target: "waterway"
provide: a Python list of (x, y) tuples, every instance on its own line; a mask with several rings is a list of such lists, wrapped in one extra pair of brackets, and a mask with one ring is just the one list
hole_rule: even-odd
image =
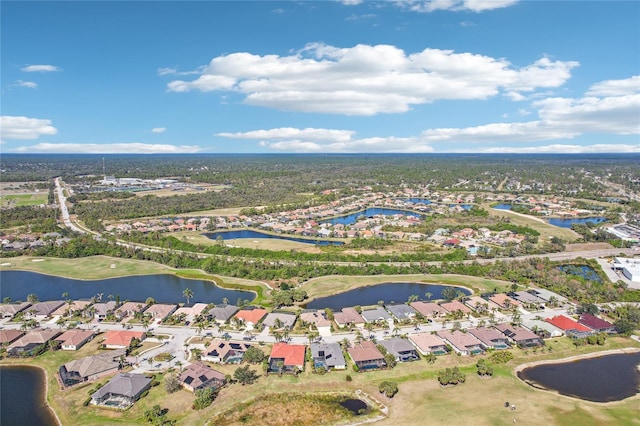
[(1, 366), (0, 371), (0, 425), (42, 426), (57, 425), (57, 420), (45, 400), (45, 374), (40, 368), (24, 366)]
[(9, 297), (14, 301), (20, 300), (25, 301), (28, 294), (36, 294), (41, 301), (54, 300), (62, 300), (62, 293), (68, 293), (68, 297), (72, 299), (88, 299), (102, 292), (102, 301), (107, 301), (108, 295), (119, 296), (121, 300), (138, 301), (143, 302), (149, 297), (153, 297), (157, 303), (185, 303), (183, 292), (187, 287), (194, 292), (190, 302), (214, 303), (219, 304), (225, 298), (234, 304), (238, 298), (251, 301), (256, 297), (254, 293), (246, 291), (222, 289), (210, 281), (186, 279), (167, 274), (132, 276), (99, 280), (79, 280), (24, 271), (0, 271), (0, 280), (2, 287), (0, 293), (1, 298)]
[(379, 215), (390, 216), (401, 214), (402, 215), (420, 218), (424, 217), (421, 214), (409, 211), (385, 208), (367, 208), (367, 209), (346, 215), (320, 221), (321, 223), (325, 223), (349, 225), (356, 223), (357, 219), (363, 217), (371, 217)]
[[(333, 295), (313, 300), (306, 305), (306, 309), (322, 309), (329, 308), (333, 310), (339, 310), (345, 307), (376, 305), (380, 301), (387, 303), (404, 303), (413, 295), (417, 295), (420, 300), (427, 300), (426, 293), (431, 293), (431, 300), (442, 299), (442, 291), (449, 286), (435, 284), (415, 283), (402, 282), (398, 283), (385, 283), (362, 287)], [(458, 290), (467, 295), (472, 294), (468, 289), (461, 287), (454, 287)]]
[(498, 204), (492, 207), (493, 209), (502, 210), (511, 210), (512, 208), (512, 204)]
[(283, 235), (276, 235), (264, 233), (252, 230), (238, 230), (234, 231), (225, 231), (202, 234), (215, 241), (218, 237), (222, 237), (226, 241), (237, 239), (277, 239), (298, 242), (302, 243), (322, 246), (329, 245), (343, 245), (345, 242), (325, 240), (310, 238), (300, 238)]
[(589, 217), (585, 218), (572, 218), (568, 219), (564, 218), (548, 218), (548, 224), (564, 228), (570, 228), (574, 224), (585, 224), (590, 223), (599, 224), (607, 221), (607, 219), (603, 217)]
[(640, 352), (628, 354), (611, 354), (593, 358), (580, 359), (575, 361), (544, 364), (526, 368), (518, 372), (518, 377), (531, 385), (559, 392), (560, 394), (595, 402), (603, 402), (618, 401), (636, 395), (640, 389)]

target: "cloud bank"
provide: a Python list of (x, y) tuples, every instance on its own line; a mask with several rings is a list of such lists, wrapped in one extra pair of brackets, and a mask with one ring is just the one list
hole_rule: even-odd
[(0, 139), (5, 140), (29, 140), (36, 139), (44, 135), (54, 135), (57, 133), (57, 129), (53, 126), (51, 120), (45, 119), (31, 118), (23, 116), (0, 116)]
[(25, 72), (51, 72), (62, 71), (62, 69), (57, 66), (51, 65), (27, 65), (29, 66), (22, 67), (21, 70)]
[(13, 152), (46, 153), (69, 153), (92, 154), (156, 154), (193, 153), (203, 150), (198, 146), (192, 145), (181, 145), (179, 146), (167, 144), (124, 143), (101, 144), (65, 143), (40, 143), (35, 145), (19, 147), (11, 150)]

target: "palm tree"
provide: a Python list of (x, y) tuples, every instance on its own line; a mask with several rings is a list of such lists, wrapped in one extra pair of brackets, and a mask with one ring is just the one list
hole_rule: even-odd
[(227, 305), (229, 302), (228, 297), (227, 299), (226, 297), (222, 299), (222, 304)]
[(35, 294), (29, 294), (27, 297), (27, 302), (32, 303), (37, 303), (39, 300), (38, 296)]
[(187, 288), (185, 288), (182, 294), (183, 294), (183, 298), (184, 296), (186, 300), (186, 304), (188, 305), (190, 300), (194, 295), (193, 291), (191, 289)]
[(425, 297), (429, 300), (431, 300), (431, 297), (434, 295), (430, 292), (426, 292), (425, 295)]

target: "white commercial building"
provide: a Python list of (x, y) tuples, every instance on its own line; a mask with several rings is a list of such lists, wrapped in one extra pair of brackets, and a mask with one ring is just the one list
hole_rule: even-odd
[(620, 270), (624, 276), (628, 279), (633, 282), (640, 282), (640, 259), (616, 257), (614, 260), (613, 269)]

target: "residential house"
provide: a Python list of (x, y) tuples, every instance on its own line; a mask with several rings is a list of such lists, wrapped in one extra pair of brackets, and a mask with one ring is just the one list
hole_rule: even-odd
[(542, 338), (526, 328), (505, 323), (504, 323), (494, 326), (513, 342), (520, 347), (525, 348), (543, 346), (544, 342)]
[(46, 301), (44, 302), (38, 302), (30, 306), (26, 311), (27, 314), (26, 317), (34, 319), (40, 321), (44, 320), (48, 318), (59, 308), (65, 304), (65, 301)]
[(351, 327), (355, 326), (361, 328), (364, 326), (365, 322), (364, 318), (353, 308), (349, 307), (345, 307), (340, 311), (334, 313), (334, 320), (339, 327)]
[(321, 336), (331, 336), (331, 322), (325, 316), (324, 310), (317, 310), (319, 311), (306, 312), (300, 313), (300, 319), (303, 324), (307, 324), (315, 326)]
[(141, 374), (119, 373), (97, 391), (91, 395), (91, 403), (95, 405), (100, 405), (114, 408), (125, 409), (131, 406), (139, 399), (143, 392), (150, 388), (152, 380)]
[(144, 311), (145, 315), (150, 315), (153, 319), (158, 320), (163, 320), (173, 313), (177, 309), (177, 305), (167, 304), (153, 304)]
[(137, 339), (138, 341), (142, 341), (146, 336), (144, 332), (119, 330), (113, 330), (105, 332), (103, 344), (106, 349), (124, 349), (129, 348), (133, 339)]
[(414, 361), (419, 359), (416, 349), (408, 340), (400, 338), (390, 338), (377, 342), (386, 349), (389, 354), (393, 355), (397, 362), (401, 362)]
[(217, 305), (209, 310), (206, 315), (209, 320), (214, 321), (219, 324), (223, 324), (226, 323), (238, 312), (239, 308), (233, 305), (225, 304), (220, 304), (222, 305)]
[(10, 329), (6, 330), (4, 329), (0, 329), (0, 345), (2, 346), (10, 344), (25, 334), (23, 331), (19, 330)]
[(441, 330), (436, 333), (441, 339), (450, 345), (458, 353), (462, 355), (479, 354), (484, 352), (482, 342), (473, 335), (469, 333), (465, 333), (459, 330)]
[(0, 318), (12, 318), (18, 313), (23, 311), (32, 305), (28, 302), (21, 302), (23, 303), (15, 304), (12, 303), (8, 304), (0, 304)]
[(526, 291), (528, 292), (541, 299), (542, 299), (548, 303), (554, 300), (560, 304), (568, 303), (568, 299), (556, 293), (546, 289), (540, 288), (535, 289), (530, 289)]
[(12, 356), (23, 355), (31, 356), (34, 350), (38, 349), (42, 345), (46, 344), (60, 334), (60, 331), (55, 330), (35, 329), (28, 332), (24, 335), (13, 341), (7, 348), (7, 353)]
[(439, 305), (433, 302), (416, 301), (411, 303), (409, 305), (424, 317), (427, 318), (433, 318), (446, 315), (447, 311)]
[(245, 325), (248, 330), (252, 330), (259, 322), (268, 312), (267, 310), (259, 308), (254, 309), (242, 309), (237, 312), (233, 317), (239, 322)]
[(297, 369), (304, 370), (306, 346), (282, 343), (277, 343), (273, 345), (269, 360), (269, 371), (274, 372), (293, 372)]
[(459, 311), (466, 315), (471, 313), (471, 309), (464, 305), (464, 304), (457, 300), (453, 300), (453, 301), (441, 303), (440, 306), (450, 313), (453, 313)]
[(490, 296), (488, 300), (497, 306), (501, 309), (509, 310), (522, 304), (521, 303), (505, 294), (501, 293), (497, 293)]
[(436, 355), (442, 355), (448, 353), (446, 343), (434, 334), (428, 333), (423, 333), (409, 334), (409, 340), (417, 349), (419, 353), (423, 355), (427, 355), (432, 353)]
[(589, 327), (574, 320), (566, 316), (563, 315), (559, 315), (552, 318), (547, 318), (544, 320), (559, 328), (564, 331), (567, 336), (579, 338), (586, 337), (590, 335), (594, 334), (594, 330)]
[(251, 345), (246, 343), (231, 342), (216, 338), (214, 339), (207, 345), (202, 354), (201, 359), (204, 360), (222, 364), (229, 363), (240, 363), (242, 360), (246, 351)]
[(189, 365), (180, 373), (179, 380), (182, 386), (191, 392), (207, 388), (217, 389), (224, 386), (226, 379), (225, 374), (211, 368), (203, 363), (198, 362)]
[(364, 319), (367, 323), (371, 323), (382, 322), (392, 320), (391, 315), (382, 307), (378, 306), (378, 307), (371, 309), (367, 310), (363, 310), (361, 314)]
[(540, 306), (544, 306), (545, 300), (527, 291), (519, 291), (507, 294), (514, 299), (526, 305)]
[(467, 306), (477, 313), (481, 315), (487, 314), (490, 312), (491, 306), (487, 300), (481, 297), (477, 296), (471, 296), (465, 298), (464, 303)]
[(339, 343), (322, 343), (311, 343), (311, 352), (314, 365), (315, 368), (320, 368), (342, 370), (346, 369), (346, 362)]
[(607, 321), (595, 316), (588, 313), (582, 313), (578, 321), (581, 324), (585, 325), (598, 333), (602, 332), (611, 334), (616, 332), (615, 326)]
[(385, 305), (386, 310), (390, 312), (398, 321), (407, 321), (411, 320), (416, 317), (417, 312), (410, 306), (406, 304), (397, 304), (393, 305)]
[(384, 355), (379, 351), (374, 343), (370, 341), (363, 341), (359, 343), (354, 343), (353, 347), (348, 348), (347, 351), (350, 357), (359, 370), (365, 370), (376, 369), (386, 367), (386, 364), (384, 360)]
[(94, 332), (90, 330), (71, 329), (58, 336), (55, 340), (61, 342), (61, 350), (77, 350), (89, 341), (94, 337)]
[(510, 348), (509, 339), (503, 333), (496, 329), (491, 327), (478, 327), (467, 331), (481, 341), (484, 348), (487, 349), (506, 349)]
[(553, 325), (543, 320), (533, 319), (525, 319), (522, 321), (522, 325), (544, 339), (547, 338), (553, 338), (560, 337), (564, 335), (564, 331)]
[(270, 328), (279, 329), (285, 328), (292, 329), (295, 323), (297, 318), (295, 314), (291, 313), (277, 312), (272, 312), (267, 314), (263, 321), (263, 325)]
[(51, 316), (70, 316), (79, 315), (84, 316), (85, 309), (89, 307), (93, 303), (88, 300), (71, 300), (68, 302), (66, 302), (52, 313)]
[(58, 374), (64, 387), (72, 386), (81, 383), (95, 380), (106, 375), (116, 373), (122, 366), (122, 361), (126, 353), (126, 350), (117, 350), (86, 357), (68, 362), (59, 368)]
[[(190, 322), (194, 321), (197, 316), (203, 314), (208, 305), (204, 303), (196, 303), (191, 306), (183, 306), (179, 308), (173, 312), (172, 317), (177, 318), (184, 315), (185, 320)], [(235, 309), (233, 313), (237, 311), (236, 306)]]
[(126, 302), (115, 310), (115, 315), (118, 320), (122, 320), (125, 318), (134, 316), (138, 313), (143, 312), (146, 306), (144, 303), (138, 302)]
[(106, 319), (109, 314), (113, 313), (116, 307), (116, 301), (110, 301), (108, 302), (94, 303), (93, 308), (94, 318), (98, 320), (98, 321), (102, 321)]

